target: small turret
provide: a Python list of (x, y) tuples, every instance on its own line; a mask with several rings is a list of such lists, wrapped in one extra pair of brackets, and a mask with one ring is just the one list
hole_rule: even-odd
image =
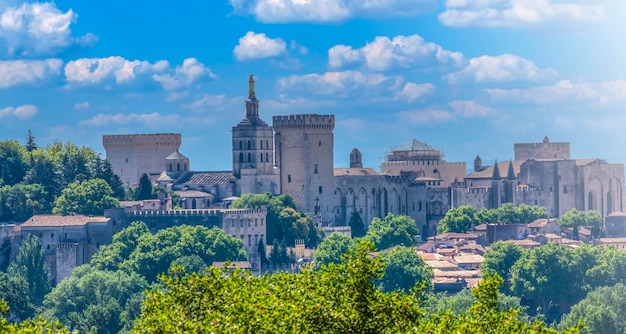
[(350, 156), (350, 168), (363, 168), (362, 161), (362, 155), (360, 151), (356, 148), (355, 148), (351, 151)]
[(482, 161), (479, 155), (478, 154), (474, 160), (474, 172), (478, 172), (482, 170), (483, 170), (482, 163)]

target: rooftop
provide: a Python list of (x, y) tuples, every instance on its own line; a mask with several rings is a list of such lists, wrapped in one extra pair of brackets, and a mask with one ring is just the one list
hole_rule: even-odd
[[(471, 179), (491, 179), (493, 175), (494, 166), (484, 166), (483, 170), (469, 174), (466, 178)], [(514, 172), (516, 176), (520, 173), (521, 166), (524, 161), (510, 161), (506, 160), (508, 161), (503, 161), (498, 163), (498, 167), (501, 172), (508, 171), (509, 164), (512, 163)]]
[(35, 215), (29, 219), (20, 226), (24, 227), (67, 226), (80, 226), (85, 225), (89, 223), (107, 223), (110, 219), (110, 218), (99, 216), (71, 215)]
[(223, 184), (228, 184), (233, 177), (233, 171), (199, 171), (197, 172), (188, 172), (183, 175), (180, 179), (176, 181), (176, 184), (181, 185), (181, 184), (190, 185), (202, 185)]
[(374, 175), (378, 175), (379, 173), (375, 170), (372, 168), (334, 168), (333, 173), (334, 171), (334, 176), (355, 176)]

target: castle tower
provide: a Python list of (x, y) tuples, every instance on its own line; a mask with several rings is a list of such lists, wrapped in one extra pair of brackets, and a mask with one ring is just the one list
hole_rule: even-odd
[(355, 148), (351, 151), (350, 156), (350, 168), (363, 168), (362, 161), (362, 155), (360, 151), (356, 148)]
[(474, 160), (474, 172), (478, 172), (483, 170), (482, 163), (482, 161), (479, 155), (478, 154)]
[(327, 223), (331, 222), (333, 216), (334, 180), (333, 149), (334, 141), (333, 137), (334, 121), (334, 115), (300, 114), (301, 115), (273, 116), (273, 126), (275, 131), (276, 153), (276, 161), (281, 171), (281, 191), (292, 196), (300, 209), (313, 214), (317, 222)]
[(232, 128), (232, 150), (233, 172), (234, 176), (238, 179), (238, 194), (271, 192), (273, 194), (280, 194), (279, 170), (275, 167), (274, 160), (274, 154), (273, 129), (259, 117), (259, 102), (256, 97), (254, 89), (254, 77), (250, 74), (249, 81), (249, 93), (248, 100), (245, 101), (246, 109), (245, 117), (239, 124)]
[(502, 189), (502, 182), (499, 170), (497, 159), (494, 164), (490, 197), (490, 208), (494, 209), (500, 207), (502, 203), (502, 199), (501, 195)]
[(508, 168), (507, 176), (504, 182), (504, 203), (515, 203), (515, 191), (517, 182), (512, 161), (510, 161)]
[(570, 160), (570, 143), (566, 142), (550, 142), (549, 138), (546, 135), (540, 143), (514, 143), (515, 161), (523, 161), (533, 159), (545, 159), (566, 160)]
[(143, 173), (150, 175), (159, 175), (163, 170), (163, 162), (166, 157), (176, 150), (180, 149), (181, 141), (181, 134), (173, 133), (159, 133), (157, 134), (133, 134), (111, 135), (103, 135), (103, 143), (106, 153), (106, 159), (110, 162), (114, 172), (118, 175), (123, 183), (133, 186), (137, 185), (139, 179)]

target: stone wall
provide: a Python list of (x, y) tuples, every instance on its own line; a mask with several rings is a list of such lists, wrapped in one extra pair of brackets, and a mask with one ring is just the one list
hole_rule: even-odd
[(158, 134), (135, 134), (113, 135), (103, 135), (103, 143), (106, 153), (106, 158), (111, 163), (113, 170), (121, 179), (124, 184), (136, 185), (140, 177), (143, 173), (152, 174), (158, 174), (166, 169), (165, 158), (172, 153), (180, 148), (181, 142), (181, 134), (171, 133), (160, 133)]
[(305, 115), (273, 116), (273, 126), (275, 131), (276, 153), (276, 161), (281, 171), (281, 178), (280, 182), (281, 192), (292, 196), (300, 209), (313, 214), (317, 219), (321, 219), (326, 224), (333, 217), (333, 193), (334, 187), (333, 168), (333, 151), (334, 141), (333, 137), (334, 121), (334, 115), (305, 114)]

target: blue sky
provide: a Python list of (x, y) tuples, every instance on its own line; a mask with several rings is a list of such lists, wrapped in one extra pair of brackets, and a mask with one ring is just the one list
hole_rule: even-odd
[(335, 167), (347, 166), (349, 152), (357, 146), (363, 154), (364, 166), (378, 168), (388, 148), (401, 145), (415, 138), (444, 151), (447, 161), (467, 161), (469, 167), (477, 153), (487, 162), (513, 158), (513, 142), (539, 142), (546, 134), (554, 141), (570, 141), (573, 158), (599, 157), (615, 163), (626, 163), (626, 75), (626, 5), (620, 0), (291, 0), (160, 1), (81, 1), (27, 2), (0, 0), (0, 137), (24, 141), (29, 128), (42, 146), (57, 140), (90, 146), (103, 153), (102, 134), (178, 132), (184, 137), (181, 152), (189, 156), (193, 170), (230, 170), (230, 129), (244, 117), (248, 75), (254, 72), (261, 115), (269, 124), (273, 115), (304, 113), (335, 114)]

